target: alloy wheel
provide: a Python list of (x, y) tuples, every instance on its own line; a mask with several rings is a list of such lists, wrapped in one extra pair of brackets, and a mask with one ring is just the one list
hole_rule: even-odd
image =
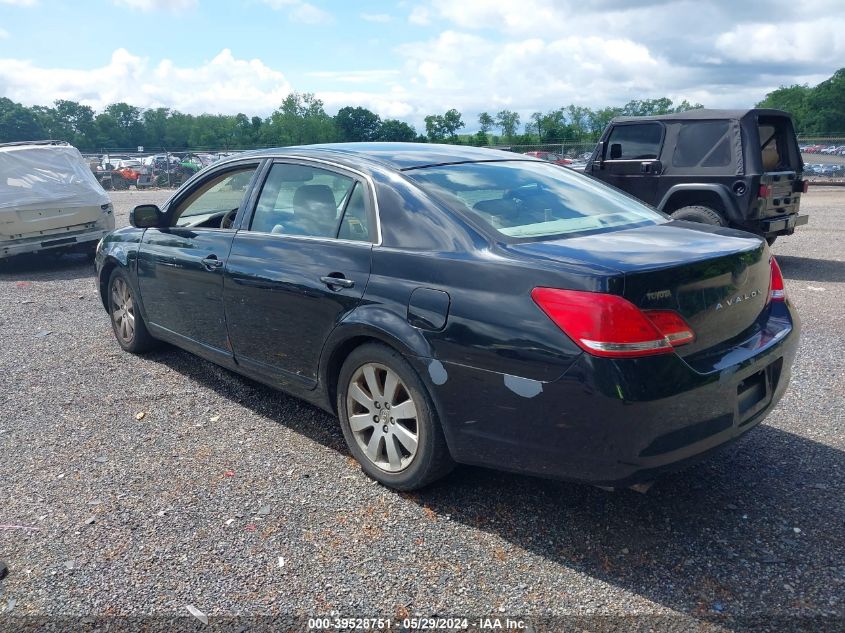
[(130, 344), (134, 338), (135, 332), (135, 309), (133, 300), (128, 285), (124, 279), (117, 275), (113, 282), (111, 290), (112, 317), (116, 333), (124, 344)]
[(419, 428), (417, 408), (409, 390), (397, 373), (384, 365), (376, 363), (366, 363), (354, 371), (347, 390), (346, 400), (349, 425), (356, 442), (369, 461), (382, 470), (393, 473), (401, 471), (409, 466), (417, 453)]

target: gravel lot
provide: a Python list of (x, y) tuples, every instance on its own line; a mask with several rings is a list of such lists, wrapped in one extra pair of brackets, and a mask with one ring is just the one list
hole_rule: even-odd
[[(762, 426), (703, 464), (659, 481), (646, 496), (462, 467), (440, 484), (417, 494), (397, 494), (372, 483), (349, 457), (336, 421), (317, 409), (170, 347), (141, 358), (120, 351), (94, 288), (92, 265), (80, 256), (18, 259), (0, 266), (0, 525), (38, 528), (0, 528), (0, 558), (9, 564), (9, 576), (0, 583), (0, 610), (15, 615), (188, 616), (188, 604), (213, 617), (282, 614), (361, 616), (492, 616), (654, 615), (666, 626), (686, 630), (716, 619), (730, 629), (752, 627), (752, 617), (845, 615), (845, 418), (842, 395), (845, 390), (845, 189), (816, 189), (803, 199), (812, 222), (774, 246), (805, 329), (790, 391)], [(112, 192), (119, 226), (126, 224), (130, 207), (141, 202), (163, 202), (169, 192)], [(804, 620), (804, 626), (837, 628), (837, 622)], [(0, 620), (0, 630), (24, 620)]]

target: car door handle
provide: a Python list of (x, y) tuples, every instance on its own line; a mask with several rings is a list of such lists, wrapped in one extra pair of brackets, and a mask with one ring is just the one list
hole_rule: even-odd
[(212, 254), (200, 260), (205, 270), (212, 271), (221, 267), (222, 267), (224, 262), (222, 260), (218, 259), (216, 255)]
[(319, 280), (331, 289), (335, 289), (332, 287), (347, 288), (352, 288), (355, 284), (354, 280), (348, 279), (344, 277), (333, 276), (329, 275), (330, 276), (322, 276)]

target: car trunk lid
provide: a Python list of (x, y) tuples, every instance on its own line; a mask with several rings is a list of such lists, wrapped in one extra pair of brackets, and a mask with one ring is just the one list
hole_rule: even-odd
[(594, 264), (618, 271), (624, 275), (624, 297), (643, 310), (672, 310), (678, 312), (694, 330), (695, 340), (676, 349), (683, 357), (711, 347), (737, 336), (753, 325), (766, 305), (771, 274), (767, 248), (763, 240), (747, 233), (674, 220), (669, 223), (575, 238), (509, 245), (509, 249), (524, 255), (561, 260), (585, 259)]

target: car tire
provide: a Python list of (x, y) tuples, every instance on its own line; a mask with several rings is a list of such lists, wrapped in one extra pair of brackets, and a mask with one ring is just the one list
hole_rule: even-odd
[(122, 349), (129, 352), (139, 354), (150, 350), (157, 346), (157, 342), (148, 331), (140, 309), (140, 305), (133, 288), (126, 273), (121, 268), (115, 268), (110, 275), (107, 291), (107, 298), (110, 319), (115, 336)]
[[(448, 474), (454, 466), (440, 425), (435, 407), (426, 387), (414, 369), (397, 351), (380, 344), (365, 344), (355, 349), (344, 362), (338, 378), (337, 409), (343, 434), (350, 451), (367, 475), (387, 486), (398, 490), (407, 491), (419, 489)], [(400, 412), (395, 418), (391, 412)]]
[(679, 208), (670, 215), (673, 219), (689, 221), (718, 226), (726, 226), (727, 224), (724, 217), (720, 213), (709, 207), (697, 205), (692, 205)]

